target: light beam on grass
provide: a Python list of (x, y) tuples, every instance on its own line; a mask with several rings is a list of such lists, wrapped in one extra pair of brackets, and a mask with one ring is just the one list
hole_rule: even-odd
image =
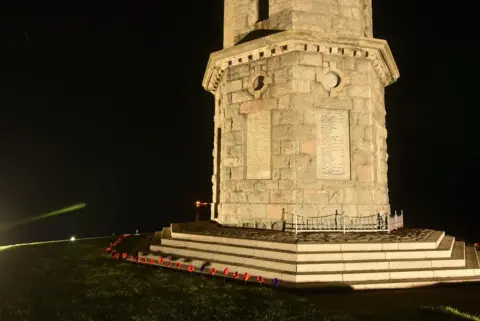
[(25, 224), (33, 222), (39, 220), (67, 213), (81, 209), (86, 207), (86, 203), (81, 203), (50, 212), (36, 216), (23, 219), (13, 222), (1, 224), (0, 227), (0, 233), (3, 233), (9, 230), (14, 227)]
[(478, 321), (480, 321), (480, 316), (476, 315), (470, 314), (466, 312), (459, 311), (459, 310), (450, 306), (441, 306), (437, 307), (429, 307), (430, 309), (440, 311), (446, 314), (449, 314), (457, 316), (463, 318), (467, 320)]
[[(0, 252), (11, 248), (15, 248), (25, 246), (30, 246), (46, 244), (54, 243), (71, 242), (73, 241), (70, 237), (69, 239), (61, 240), (46, 241), (38, 242), (23, 243), (8, 245), (4, 246), (0, 246)], [(99, 237), (80, 238), (75, 238), (75, 241), (79, 241), (90, 240), (96, 239), (111, 238), (111, 236), (101, 236)]]

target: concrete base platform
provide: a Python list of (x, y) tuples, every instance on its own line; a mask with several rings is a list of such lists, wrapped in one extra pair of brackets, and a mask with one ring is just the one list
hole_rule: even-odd
[(176, 224), (164, 229), (159, 243), (150, 244), (150, 253), (142, 253), (143, 257), (150, 259), (163, 258), (196, 267), (215, 267), (219, 272), (228, 267), (231, 272), (248, 273), (253, 276), (261, 276), (266, 279), (277, 279), (292, 285), (349, 287), (353, 289), (370, 289), (399, 288), (423, 286), (444, 282), (453, 282), (480, 281), (480, 266), (478, 256), (474, 248), (456, 240), (451, 236), (446, 236), (444, 232), (422, 229), (403, 229), (390, 233), (302, 233), (297, 235), (287, 232), (222, 227), (213, 222)]

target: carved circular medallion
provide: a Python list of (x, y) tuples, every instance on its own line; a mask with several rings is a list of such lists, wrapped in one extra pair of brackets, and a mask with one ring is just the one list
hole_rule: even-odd
[(323, 82), (324, 86), (330, 89), (338, 87), (340, 84), (341, 80), (340, 76), (337, 73), (330, 71), (326, 73), (323, 78)]
[(271, 83), (271, 79), (267, 73), (263, 71), (260, 71), (252, 73), (249, 79), (249, 84), (248, 89), (249, 93), (255, 97), (255, 99), (260, 99), (262, 94), (266, 91), (268, 87)]
[(253, 83), (253, 90), (256, 91), (260, 91), (265, 85), (265, 77), (262, 75), (261, 75), (256, 78), (255, 79)]

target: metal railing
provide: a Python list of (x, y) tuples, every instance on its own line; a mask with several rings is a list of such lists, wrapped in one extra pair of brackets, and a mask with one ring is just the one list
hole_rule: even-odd
[[(362, 232), (389, 232), (403, 227), (403, 210), (398, 214), (396, 210), (392, 216), (387, 213), (380, 214), (380, 213), (368, 216), (348, 216), (337, 212), (336, 210), (334, 214), (324, 216), (314, 217), (307, 217), (292, 213), (288, 213), (283, 208), (283, 215), (285, 222), (285, 230), (294, 230), (296, 235), (299, 232)], [(290, 216), (292, 217), (291, 221), (286, 218)]]

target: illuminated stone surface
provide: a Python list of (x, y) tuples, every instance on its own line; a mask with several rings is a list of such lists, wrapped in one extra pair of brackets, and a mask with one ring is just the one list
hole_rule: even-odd
[[(224, 49), (211, 55), (203, 83), (204, 87), (215, 95), (215, 128), (212, 220), (228, 226), (253, 227), (264, 229), (279, 229), (283, 220), (292, 220), (291, 212), (307, 217), (315, 217), (333, 214), (337, 211), (348, 216), (367, 216), (390, 211), (387, 182), (387, 160), (384, 94), (384, 88), (400, 76), (386, 41), (372, 38), (371, 24), (371, 0), (350, 0), (328, 5), (322, 0), (286, 0), (270, 2), (270, 19), (257, 22), (257, 1), (225, 0), (225, 42)], [(282, 31), (242, 43), (244, 36), (258, 29), (274, 29)], [(282, 208), (288, 213), (282, 216)]]

